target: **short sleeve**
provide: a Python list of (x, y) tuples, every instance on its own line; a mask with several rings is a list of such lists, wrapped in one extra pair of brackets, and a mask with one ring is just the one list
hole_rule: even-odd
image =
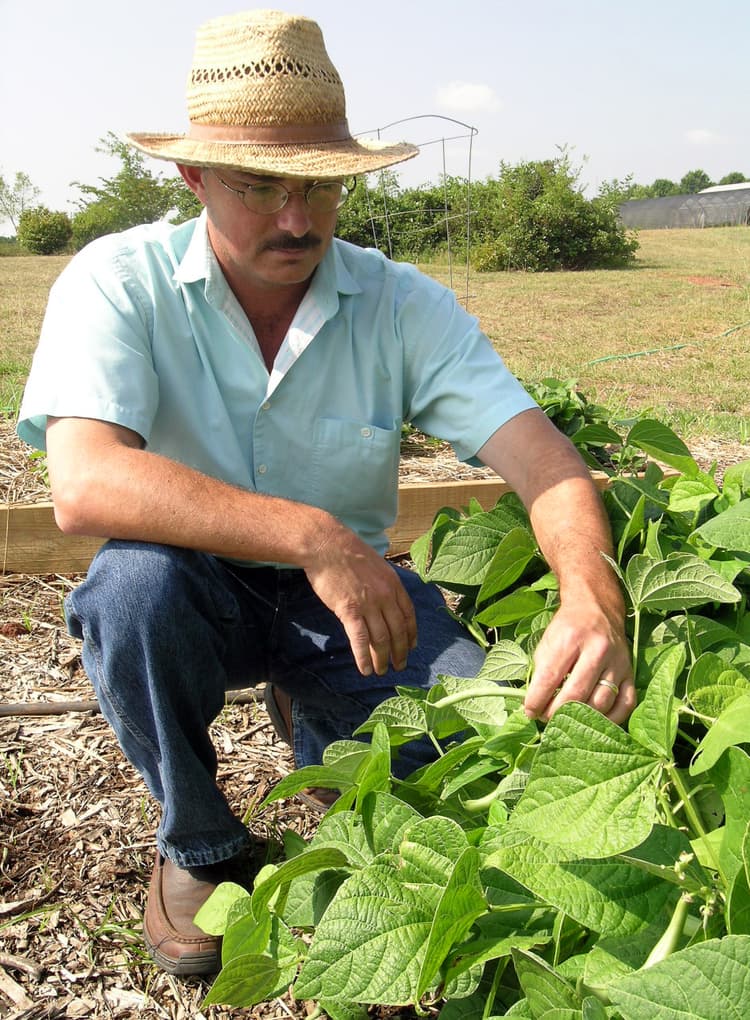
[(403, 416), (426, 433), (450, 442), (460, 460), (476, 464), (475, 455), (497, 429), (521, 412), (537, 406), (533, 399), (507, 367), (479, 326), (478, 321), (460, 306), (453, 292), (423, 276), (418, 284), (410, 287), (400, 308), (398, 320), (404, 346), (406, 390), (410, 400)]
[(147, 292), (140, 284), (138, 270), (125, 246), (115, 247), (116, 237), (108, 237), (92, 243), (70, 262), (51, 289), (39, 341), (23, 397), (17, 429), (21, 438), (37, 448), (44, 449), (47, 417), (85, 417), (114, 423), (135, 431), (147, 441), (158, 402), (158, 384), (152, 357), (151, 338), (153, 317)]

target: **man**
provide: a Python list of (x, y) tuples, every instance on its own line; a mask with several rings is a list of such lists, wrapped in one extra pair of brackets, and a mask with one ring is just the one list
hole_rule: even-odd
[[(450, 441), (461, 458), (485, 463), (507, 479), (527, 505), (540, 546), (559, 578), (561, 606), (539, 646), (525, 709), (544, 720), (571, 698), (587, 702), (619, 723), (629, 715), (635, 699), (619, 588), (601, 552), (611, 549), (606, 519), (589, 474), (573, 449), (525, 393), (451, 293), (409, 267), (333, 239), (336, 219), (354, 175), (394, 164), (417, 154), (413, 146), (354, 141), (346, 124), (343, 88), (314, 21), (277, 12), (257, 11), (212, 21), (199, 30), (188, 90), (188, 135), (130, 135), (131, 143), (156, 158), (172, 160), (205, 208), (200, 219), (175, 227), (160, 223), (99, 240), (77, 255), (55, 285), (20, 415), (20, 436), (46, 449), (56, 517), (63, 531), (110, 538), (65, 606), (69, 628), (83, 640), (83, 660), (108, 722), (163, 809), (144, 925), (153, 958), (174, 974), (211, 972), (218, 967), (219, 942), (200, 932), (191, 919), (219, 880), (241, 876), (248, 835), (215, 785), (216, 756), (207, 732), (230, 687), (266, 681), (271, 715), (293, 745), (297, 766), (318, 762), (327, 743), (350, 734), (398, 682), (428, 688), (440, 673), (475, 675), (482, 652), (443, 610), (438, 592), (385, 560), (386, 530), (396, 515), (400, 426), (404, 419)], [(428, 759), (429, 747), (404, 747), (398, 766), (405, 774)]]

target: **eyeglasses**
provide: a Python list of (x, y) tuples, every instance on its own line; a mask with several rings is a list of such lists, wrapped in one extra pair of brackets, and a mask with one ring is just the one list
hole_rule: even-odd
[(301, 190), (290, 190), (276, 181), (267, 181), (248, 184), (241, 188), (234, 187), (226, 183), (217, 173), (213, 171), (218, 181), (228, 190), (239, 196), (245, 206), (253, 212), (264, 215), (272, 214), (282, 209), (288, 202), (290, 195), (302, 193), (308, 206), (315, 212), (332, 212), (342, 207), (356, 185), (356, 178), (350, 178), (346, 183), (341, 181), (328, 181), (314, 182)]

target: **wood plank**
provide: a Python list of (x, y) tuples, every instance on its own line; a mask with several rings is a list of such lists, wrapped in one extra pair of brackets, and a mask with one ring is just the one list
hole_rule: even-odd
[(102, 539), (83, 536), (64, 535), (56, 525), (51, 501), (35, 504), (0, 504), (0, 572), (35, 574), (59, 573), (64, 574), (86, 571), (96, 551), (102, 543)]
[[(99, 538), (65, 535), (56, 526), (51, 501), (32, 504), (0, 504), (0, 573), (16, 573), (35, 574), (85, 572), (103, 540)], [(457, 481), (418, 483), (403, 483), (399, 489), (399, 508), (396, 522), (388, 532), (390, 543), (389, 555), (407, 554), (413, 541), (429, 528), (436, 513), (443, 507), (465, 508), (473, 498), (486, 510), (491, 509), (502, 495), (511, 490), (508, 484), (500, 478)], [(599, 489), (606, 487), (610, 478), (602, 472), (593, 472), (592, 476)]]

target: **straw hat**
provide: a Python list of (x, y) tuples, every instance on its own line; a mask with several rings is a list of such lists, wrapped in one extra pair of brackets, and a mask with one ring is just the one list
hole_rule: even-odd
[(269, 175), (312, 178), (333, 178), (360, 174), (386, 167), (415, 156), (419, 149), (406, 143), (392, 144), (352, 138), (347, 125), (344, 90), (340, 77), (329, 59), (319, 25), (309, 18), (268, 10), (256, 10), (211, 20), (199, 28), (186, 92), (190, 129), (186, 135), (130, 133), (124, 137), (139, 150), (151, 156), (188, 165), (210, 166)]

